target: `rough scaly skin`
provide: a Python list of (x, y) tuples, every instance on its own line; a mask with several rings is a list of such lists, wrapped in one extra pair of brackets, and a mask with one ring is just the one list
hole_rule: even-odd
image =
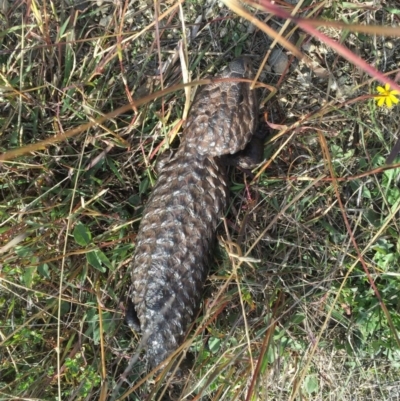
[[(195, 97), (183, 135), (183, 141), (173, 157), (163, 166), (153, 191), (145, 208), (138, 235), (132, 270), (132, 300), (142, 331), (149, 363), (152, 368), (158, 365), (180, 346), (188, 326), (192, 322), (200, 304), (203, 287), (206, 279), (217, 226), (227, 207), (228, 193), (228, 184), (225, 167), (219, 156), (236, 153), (246, 146), (256, 128), (257, 104), (254, 91), (250, 91), (248, 82), (215, 82), (202, 88)], [(250, 78), (250, 68), (243, 59), (230, 63), (220, 77), (227, 78)]]

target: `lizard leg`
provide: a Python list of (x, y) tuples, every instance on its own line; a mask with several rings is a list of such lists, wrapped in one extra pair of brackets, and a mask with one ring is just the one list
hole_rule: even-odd
[(251, 169), (260, 163), (263, 159), (264, 149), (264, 145), (266, 138), (268, 135), (268, 129), (264, 126), (260, 126), (255, 132), (252, 137), (250, 141), (243, 150), (237, 153), (232, 155), (228, 155), (223, 158), (223, 164), (237, 166), (244, 169)]

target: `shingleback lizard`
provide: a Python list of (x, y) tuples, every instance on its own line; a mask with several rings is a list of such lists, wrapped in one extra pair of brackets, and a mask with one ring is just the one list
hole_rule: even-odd
[[(227, 207), (228, 195), (228, 183), (224, 158), (245, 148), (256, 130), (258, 105), (254, 89), (250, 91), (250, 84), (242, 82), (214, 82), (203, 87), (195, 96), (183, 134), (183, 140), (172, 158), (164, 164), (144, 211), (139, 229), (132, 268), (132, 305), (128, 310), (126, 319), (130, 325), (136, 328), (134, 315), (139, 319), (149, 364), (154, 369), (181, 345), (188, 326), (193, 320), (199, 307), (215, 238), (216, 228)], [(247, 60), (239, 59), (230, 63), (218, 78), (250, 78), (251, 70)]]

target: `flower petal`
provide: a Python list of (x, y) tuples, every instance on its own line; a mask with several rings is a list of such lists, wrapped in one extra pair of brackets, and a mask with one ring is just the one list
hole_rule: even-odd
[(389, 95), (387, 98), (386, 96), (386, 104), (388, 108), (391, 108), (392, 106), (392, 101)]
[(399, 99), (391, 93), (389, 96), (389, 97), (393, 103), (394, 104), (395, 104), (399, 103)]
[(380, 96), (378, 97), (377, 98), (377, 104), (380, 108), (381, 107), (384, 105), (385, 101), (385, 97), (384, 96)]
[(382, 94), (386, 92), (384, 88), (380, 86), (377, 86), (376, 89), (378, 92)]
[(394, 90), (390, 91), (390, 94), (393, 95), (399, 95), (400, 93), (400, 91), (396, 90)]
[(390, 86), (387, 82), (385, 85), (385, 89), (388, 93), (390, 90)]

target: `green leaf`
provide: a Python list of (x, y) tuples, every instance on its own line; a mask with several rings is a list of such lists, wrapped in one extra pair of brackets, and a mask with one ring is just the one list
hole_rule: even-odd
[(102, 262), (98, 255), (98, 250), (94, 250), (87, 253), (86, 256), (87, 262), (96, 269), (103, 273), (106, 272), (106, 268), (102, 266)]
[(63, 39), (63, 37), (66, 31), (68, 26), (69, 26), (70, 22), (69, 18), (67, 18), (65, 22), (62, 25), (59, 30), (59, 36), (58, 40), (59, 40)]
[(221, 344), (221, 340), (219, 338), (211, 337), (208, 344), (209, 346), (209, 348), (212, 353), (217, 353), (220, 348)]
[(92, 239), (90, 230), (83, 224), (79, 222), (75, 225), (75, 227), (73, 233), (74, 238), (77, 243), (82, 246), (86, 246), (90, 244)]
[(396, 8), (388, 7), (383, 8), (388, 12), (394, 14), (400, 15), (400, 9)]
[(141, 199), (139, 195), (135, 194), (136, 195), (131, 195), (128, 199), (128, 203), (133, 206), (138, 206), (142, 204), (142, 203)]
[(260, 372), (263, 374), (264, 374), (268, 366), (269, 362), (268, 350), (267, 353), (265, 353), (262, 360)]
[(381, 222), (381, 214), (371, 209), (367, 209), (364, 214), (364, 216), (368, 222), (372, 225), (376, 227), (381, 227), (382, 223)]
[(23, 275), (23, 281), (25, 285), (27, 288), (31, 288), (33, 280), (34, 274), (36, 271), (36, 266), (32, 267), (29, 267), (25, 268)]
[(354, 4), (350, 2), (343, 2), (339, 4), (341, 5), (341, 7), (349, 9), (357, 9), (359, 8), (359, 4)]
[(61, 316), (65, 316), (66, 314), (71, 312), (71, 304), (70, 302), (62, 301), (61, 303), (60, 314)]
[(140, 195), (145, 194), (149, 186), (150, 182), (148, 178), (146, 177), (140, 182), (139, 187), (139, 193)]
[(274, 363), (277, 357), (276, 355), (275, 348), (274, 346), (269, 346), (267, 350), (266, 355), (268, 363), (270, 364)]
[(290, 320), (292, 324), (297, 324), (295, 325), (302, 323), (304, 321), (305, 317), (306, 316), (302, 313), (299, 313), (295, 315), (290, 319), (292, 320)]
[(110, 269), (111, 270), (113, 270), (113, 267), (111, 263), (105, 254), (100, 250), (96, 250), (96, 255), (99, 260), (104, 265)]
[(106, 161), (111, 170), (120, 182), (124, 185), (125, 185), (125, 182), (119, 171), (119, 170), (115, 164), (115, 162), (110, 158), (106, 158)]
[(38, 266), (38, 271), (39, 275), (45, 278), (50, 279), (49, 268), (49, 266), (45, 263)]
[(304, 382), (304, 388), (307, 393), (310, 394), (314, 393), (318, 391), (318, 381), (315, 375), (309, 375), (305, 377)]

